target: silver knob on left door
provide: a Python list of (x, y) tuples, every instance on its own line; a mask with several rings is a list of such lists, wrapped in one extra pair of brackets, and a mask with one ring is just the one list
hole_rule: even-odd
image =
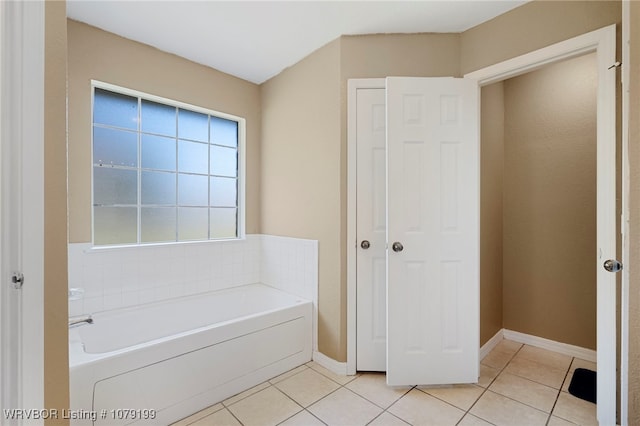
[(360, 245), (362, 249), (368, 249), (370, 246), (370, 242), (367, 240), (363, 240)]
[(622, 270), (622, 264), (618, 261), (614, 259), (609, 259), (604, 262), (603, 266), (606, 271), (611, 272), (617, 272), (621, 270)]

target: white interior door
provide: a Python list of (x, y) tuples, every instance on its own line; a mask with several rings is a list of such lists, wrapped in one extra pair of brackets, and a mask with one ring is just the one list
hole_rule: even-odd
[[(0, 136), (0, 351), (0, 405), (2, 409), (41, 409), (44, 405), (44, 323), (43, 319), (44, 267), (44, 2), (0, 2), (0, 30), (2, 42), (0, 49), (0, 87), (1, 95)], [(17, 273), (24, 274), (24, 287), (12, 284), (12, 276)], [(4, 415), (0, 423), (9, 425), (22, 424), (19, 419)], [(30, 419), (29, 425), (44, 424), (44, 419)]]
[(385, 88), (363, 88), (356, 91), (356, 98), (357, 194), (356, 206), (357, 212), (357, 287), (357, 346), (356, 361), (357, 369), (361, 371), (386, 371), (386, 146), (386, 127)]
[(387, 328), (387, 384), (392, 385), (471, 383), (478, 381), (479, 363), (479, 89), (477, 81), (450, 78), (386, 78), (387, 110), (387, 227), (388, 231)]

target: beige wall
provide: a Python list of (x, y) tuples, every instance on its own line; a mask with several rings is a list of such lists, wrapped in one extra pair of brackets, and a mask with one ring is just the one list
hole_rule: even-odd
[(630, 233), (629, 237), (630, 245), (630, 259), (624, 267), (628, 269), (630, 278), (629, 287), (629, 409), (628, 425), (640, 425), (640, 2), (631, 1), (630, 6), (631, 10), (630, 23), (630, 45), (631, 57), (629, 63), (631, 79), (629, 83), (630, 93), (629, 146), (630, 174)]
[(464, 74), (578, 35), (612, 24), (621, 22), (621, 1), (549, 1), (539, 0), (527, 3), (506, 13), (466, 31), (461, 34), (461, 72)]
[[(65, 201), (67, 197), (66, 176), (66, 64), (67, 57), (66, 6), (65, 1), (46, 1), (45, 6), (45, 149), (44, 183), (45, 199), (44, 277), (44, 373), (45, 377), (44, 390), (44, 399), (45, 407), (61, 410), (69, 407), (68, 340), (67, 315), (67, 206)], [(51, 420), (46, 421), (47, 425), (68, 424), (68, 419)]]
[(91, 103), (90, 79), (94, 79), (159, 96), (243, 117), (246, 121), (246, 233), (259, 233), (260, 187), (260, 91), (257, 85), (184, 59), (69, 19), (68, 26), (69, 153), (69, 242), (91, 242)]
[(595, 53), (552, 65), (504, 82), (505, 131), (504, 174), (504, 307), (504, 328), (592, 349), (596, 348), (596, 270), (593, 263), (596, 250), (596, 114), (597, 66)]
[(284, 71), (261, 86), (262, 110), (262, 174), (261, 233), (319, 240), (319, 312), (318, 335), (320, 352), (336, 359), (343, 357), (343, 323), (345, 300), (341, 288), (342, 251), (341, 226), (341, 175), (339, 54), (341, 40), (336, 40), (320, 49), (294, 66)]
[(504, 161), (504, 84), (500, 82), (481, 88), (481, 165), (480, 270), (480, 345), (484, 344), (503, 328), (503, 183)]
[(340, 59), (341, 74), (345, 87), (347, 78), (371, 78), (391, 76), (414, 76), (419, 77), (455, 76), (459, 75), (460, 47), (460, 34), (444, 34), (387, 34), (348, 36), (341, 37), (342, 45)]

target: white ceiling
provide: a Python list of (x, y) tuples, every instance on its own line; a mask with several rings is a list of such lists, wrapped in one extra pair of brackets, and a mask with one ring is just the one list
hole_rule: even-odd
[(161, 1), (67, 0), (67, 15), (71, 18), (155, 47), (255, 83), (262, 83), (324, 45), (342, 35), (382, 33), (461, 32), (523, 4), (526, 0), (476, 1), (239, 1)]

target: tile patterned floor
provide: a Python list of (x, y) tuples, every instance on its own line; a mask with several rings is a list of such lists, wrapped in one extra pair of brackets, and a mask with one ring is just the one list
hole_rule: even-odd
[(460, 385), (441, 387), (416, 387), (400, 389), (387, 387), (383, 373), (362, 373), (355, 376), (338, 376), (313, 361), (177, 422), (172, 426), (281, 425), (295, 426), (338, 425), (352, 426), (361, 425), (457, 425), (462, 426), (485, 425), (547, 425), (551, 426), (596, 425), (596, 405), (571, 396), (567, 391), (573, 372), (577, 368), (596, 369), (594, 363), (504, 339), (482, 360), (480, 381), (477, 385)]

